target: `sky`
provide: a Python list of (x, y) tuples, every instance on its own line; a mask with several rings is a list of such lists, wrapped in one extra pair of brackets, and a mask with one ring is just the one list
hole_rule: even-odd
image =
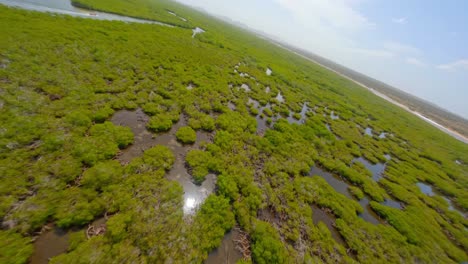
[(227, 17), (248, 26), (253, 29), (262, 31), (295, 46), (305, 49), (353, 69), (431, 102), (463, 117), (468, 118), (468, 1), (462, 0), (286, 0), (242, 0), (232, 1), (210, 0), (177, 0), (180, 2), (200, 8), (215, 15)]

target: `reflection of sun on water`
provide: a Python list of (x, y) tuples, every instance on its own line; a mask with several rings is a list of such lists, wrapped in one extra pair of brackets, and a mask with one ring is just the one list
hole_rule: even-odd
[(196, 202), (194, 198), (187, 198), (185, 202), (185, 208), (188, 210), (194, 209), (195, 207), (195, 202)]

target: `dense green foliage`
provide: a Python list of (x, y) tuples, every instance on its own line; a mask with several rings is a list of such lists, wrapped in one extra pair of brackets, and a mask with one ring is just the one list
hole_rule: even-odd
[(149, 122), (147, 126), (151, 131), (158, 132), (164, 132), (170, 130), (170, 129), (172, 126), (172, 119), (168, 116), (163, 114), (159, 114), (159, 115), (152, 117)]
[(77, 144), (73, 152), (75, 156), (84, 163), (88, 165), (93, 165), (97, 162), (111, 158), (115, 156), (120, 148), (124, 148), (128, 145), (133, 142), (133, 135), (130, 129), (125, 127), (115, 126), (110, 122), (106, 122), (102, 124), (96, 124), (91, 127), (87, 133), (87, 137)]
[[(468, 211), (468, 145), (459, 142), (414, 116), (374, 95), (356, 84), (266, 41), (170, 1), (130, 0), (76, 0), (81, 6), (170, 23), (176, 27), (85, 19), (23, 11), (0, 6), (0, 61), (7, 61), (0, 69), (0, 219), (4, 227), (0, 234), (0, 263), (25, 263), (33, 252), (31, 237), (50, 221), (72, 232), (68, 251), (52, 259), (52, 263), (200, 263), (220, 244), (225, 233), (236, 225), (248, 235), (251, 255), (247, 261), (258, 263), (430, 263), (457, 263), (468, 259), (468, 220), (452, 209), (443, 197), (449, 198), (460, 211)], [(127, 164), (116, 161), (120, 152), (129, 151), (136, 138), (129, 128), (109, 121), (114, 112), (124, 109), (132, 110), (141, 108), (149, 117), (146, 125), (152, 137), (169, 130), (178, 121), (187, 119), (188, 124), (177, 132), (177, 139), (187, 144), (197, 140), (195, 131), (210, 132), (214, 140), (203, 144), (194, 144), (183, 158), (194, 181), (201, 184), (209, 173), (217, 174), (216, 193), (209, 196), (193, 215), (184, 215), (184, 190), (180, 183), (166, 178), (177, 159), (171, 147), (159, 145), (141, 151)], [(350, 196), (339, 192), (319, 176), (309, 176), (309, 171), (315, 165), (338, 176), (349, 185)], [(375, 181), (367, 168), (353, 159), (362, 157), (372, 163), (386, 162), (383, 179)], [(106, 232), (87, 238), (81, 228), (106, 215)], [(307, 112), (304, 124), (289, 123), (286, 118), (291, 112), (296, 120), (305, 102), (312, 111)], [(381, 224), (373, 224), (358, 216), (366, 210), (372, 210), (382, 218)], [(428, 184), (437, 192), (432, 196), (422, 193), (417, 186), (418, 181)], [(382, 204), (389, 198), (404, 204), (401, 210)], [(375, 135), (386, 131), (386, 138), (364, 135), (365, 127), (372, 127)], [(331, 220), (314, 222), (319, 210), (325, 211)], [(207, 31), (192, 38), (190, 28), (200, 26)], [(365, 197), (371, 201), (369, 208), (363, 208), (358, 201)], [(262, 121), (271, 125), (263, 131), (256, 130)], [(279, 91), (285, 97), (284, 103), (275, 99)], [(258, 101), (259, 109), (249, 103), (249, 99)], [(271, 77), (264, 73), (267, 67), (273, 70)], [(250, 91), (240, 88), (243, 84), (249, 85)], [(330, 118), (332, 110), (340, 119)]]
[(0, 231), (0, 249), (1, 247), (0, 256), (0, 263), (10, 263), (15, 264), (26, 263), (29, 257), (33, 251), (32, 245), (27, 237), (22, 237), (18, 234), (13, 231)]
[(172, 166), (175, 159), (174, 155), (170, 149), (165, 146), (158, 145), (154, 147), (145, 151), (142, 156), (134, 159), (132, 161), (127, 167), (128, 171), (135, 173), (149, 172), (169, 170)]
[(252, 235), (252, 256), (255, 263), (265, 264), (272, 263), (286, 263), (287, 256), (279, 237), (275, 230), (267, 223), (259, 221), (257, 222)]
[(216, 171), (216, 160), (210, 152), (199, 150), (194, 149), (188, 152), (186, 159), (187, 163), (191, 169), (191, 174), (194, 178), (197, 183), (202, 183), (206, 175), (211, 171)]
[[(235, 225), (235, 218), (228, 200), (223, 197), (211, 195), (205, 201), (194, 220), (193, 227), (194, 241), (192, 242), (200, 248), (202, 252), (209, 252), (219, 246), (224, 235), (228, 231)], [(207, 256), (203, 256), (204, 259)]]
[(176, 133), (177, 140), (184, 144), (193, 144), (196, 140), (197, 135), (196, 134), (195, 130), (194, 130), (190, 127), (181, 127)]

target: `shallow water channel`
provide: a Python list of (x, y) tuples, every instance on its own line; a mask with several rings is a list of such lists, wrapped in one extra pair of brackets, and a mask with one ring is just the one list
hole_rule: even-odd
[[(312, 167), (309, 173), (310, 176), (319, 176), (325, 179), (329, 185), (330, 185), (338, 192), (344, 195), (350, 199), (355, 199), (351, 194), (348, 189), (350, 185), (343, 179), (318, 167)], [(368, 197), (365, 197), (358, 202), (364, 210), (359, 215), (359, 217), (373, 224), (379, 224), (385, 222), (373, 211), (369, 205), (370, 201)], [(373, 178), (376, 179), (376, 178), (380, 179), (385, 168), (385, 165), (381, 163), (374, 165), (362, 158), (354, 159), (363, 163), (373, 174)], [(391, 207), (399, 209), (403, 209), (402, 203), (391, 199), (387, 199), (381, 204)]]
[(464, 212), (457, 206), (454, 203), (451, 199), (433, 188), (431, 185), (421, 182), (416, 183), (416, 184), (422, 193), (423, 193), (428, 196), (433, 196), (437, 195), (442, 197), (448, 204), (448, 209), (452, 211), (454, 211), (458, 213), (465, 218), (468, 218), (468, 214)]
[(34, 251), (29, 263), (33, 264), (44, 264), (48, 263), (50, 258), (61, 254), (65, 252), (69, 245), (69, 233), (66, 231), (52, 225), (47, 225), (47, 228), (51, 228), (49, 230), (45, 231), (35, 240), (34, 245)]
[(236, 248), (235, 240), (239, 237), (240, 233), (238, 229), (234, 228), (226, 234), (220, 246), (216, 249), (211, 252), (208, 256), (204, 263), (207, 264), (234, 264), (238, 261), (242, 259), (243, 257), (242, 253)]
[(174, 12), (170, 11), (167, 11), (168, 13), (176, 17), (185, 22), (189, 21), (188, 20), (184, 18), (179, 16)]
[(331, 214), (326, 212), (322, 209), (315, 205), (313, 205), (312, 208), (313, 214), (312, 216), (314, 224), (316, 225), (320, 222), (322, 222), (327, 226), (330, 231), (331, 235), (335, 240), (337, 242), (341, 244), (342, 245), (346, 245), (346, 244), (343, 238), (336, 228), (335, 225), (335, 217)]
[[(120, 21), (134, 23), (138, 23), (153, 24), (170, 27), (174, 27), (174, 26), (160, 21), (143, 19), (130, 17), (116, 14), (103, 12), (76, 7), (72, 5), (71, 1), (67, 0), (0, 0), (0, 4), (6, 5), (6, 6), (42, 12), (60, 14), (78, 17), (101, 20)], [(192, 30), (192, 39), (198, 34), (205, 32), (202, 28), (197, 27)], [(180, 17), (176, 14), (172, 12), (169, 12), (184, 21), (188, 21), (184, 18)]]
[[(55, 226), (54, 224), (48, 224), (43, 229), (42, 233), (35, 239), (34, 244), (34, 251), (29, 260), (29, 264), (45, 264), (49, 263), (50, 258), (57, 256), (66, 252), (69, 246), (70, 232), (75, 231), (86, 232), (88, 227), (88, 226), (81, 228), (75, 228), (71, 230), (65, 230)], [(103, 217), (99, 217), (91, 223), (89, 226), (96, 228), (104, 226), (107, 220)]]
[(0, 0), (0, 4), (3, 4), (12, 7), (16, 7), (24, 9), (37, 11), (54, 13), (86, 18), (102, 20), (108, 20), (130, 22), (155, 24), (172, 27), (174, 26), (168, 24), (156, 21), (151, 20), (139, 19), (125, 16), (102, 12), (92, 10), (88, 10), (76, 7), (71, 4), (71, 1), (65, 0)]
[[(340, 178), (339, 177), (327, 172), (322, 169), (317, 167), (313, 167), (308, 174), (311, 176), (319, 176), (325, 179), (329, 185), (333, 187), (336, 191), (344, 195), (350, 199), (354, 199), (354, 198), (349, 191), (348, 188), (350, 185)], [(370, 208), (369, 203), (369, 199), (366, 197), (359, 201), (360, 205), (364, 208), (363, 212), (358, 216), (369, 222), (375, 224), (383, 223), (382, 219), (380, 219), (376, 213)]]

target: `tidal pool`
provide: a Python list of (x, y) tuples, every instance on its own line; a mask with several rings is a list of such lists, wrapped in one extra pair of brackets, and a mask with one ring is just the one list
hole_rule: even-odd
[(263, 133), (270, 127), (267, 123), (266, 119), (261, 117), (262, 116), (258, 115), (256, 116), (257, 124), (257, 133)]
[(230, 101), (228, 103), (228, 107), (229, 109), (234, 111), (235, 109), (236, 111), (236, 105)]
[(134, 111), (122, 110), (116, 112), (112, 117), (110, 121), (116, 125), (126, 126), (130, 128), (134, 135), (134, 140), (133, 144), (129, 146), (125, 149), (121, 151), (117, 158), (122, 164), (126, 164), (135, 157), (142, 155), (145, 150), (150, 148), (156, 145), (155, 135), (150, 132), (146, 129), (146, 124), (149, 120), (149, 118), (140, 108)]
[(360, 158), (356, 158), (351, 162), (359, 162), (363, 164), (368, 170), (372, 172), (372, 177), (374, 181), (379, 181), (382, 177), (383, 179), (383, 174), (386, 167), (387, 166), (383, 163), (381, 163), (373, 164), (364, 158), (362, 157), (358, 157)]
[(194, 214), (201, 203), (215, 190), (216, 176), (211, 174), (206, 176), (205, 181), (200, 185), (196, 185), (193, 181), (192, 176), (188, 173), (185, 161), (185, 157), (188, 151), (193, 148), (198, 148), (202, 140), (203, 141), (211, 141), (209, 133), (198, 131), (197, 134), (197, 140), (193, 146), (183, 145), (177, 141), (175, 134), (179, 128), (186, 125), (186, 119), (182, 116), (178, 123), (174, 124), (169, 132), (158, 135), (155, 139), (156, 144), (165, 146), (171, 149), (175, 156), (175, 161), (171, 169), (167, 174), (167, 178), (178, 182), (181, 184), (184, 190), (184, 204), (183, 209), (185, 214)]
[(260, 110), (260, 103), (256, 100), (253, 99), (249, 97), (248, 100), (247, 104), (249, 105), (253, 105), (257, 110)]
[(188, 89), (186, 90), (191, 90), (196, 87), (195, 86), (193, 83), (189, 83), (186, 88)]
[(400, 210), (404, 208), (403, 207), (402, 203), (391, 199), (386, 199), (382, 204), (393, 208), (400, 209)]
[(249, 86), (250, 85), (248, 85), (244, 83), (240, 86), (240, 90), (241, 89), (247, 92), (250, 92), (251, 90)]
[(198, 34), (204, 33), (206, 31), (201, 28), (197, 27), (193, 29), (192, 32), (193, 32), (192, 37), (193, 38)]
[(212, 174), (207, 175), (204, 181), (200, 186), (193, 183), (191, 176), (187, 173), (185, 168), (181, 168), (181, 167), (177, 165), (169, 173), (168, 179), (177, 181), (183, 186), (184, 192), (184, 203), (183, 210), (185, 215), (191, 215), (195, 213), (199, 207), (208, 196), (215, 190), (216, 182), (216, 175)]
[(370, 127), (366, 127), (365, 130), (365, 135), (371, 136), (372, 138), (373, 134), (373, 129)]
[(335, 112), (333, 111), (331, 111), (330, 116), (332, 120), (336, 120), (339, 119), (339, 115), (335, 115)]
[(239, 76), (245, 78), (250, 78), (250, 75), (248, 73), (240, 72), (239, 71)]
[(283, 103), (285, 101), (283, 96), (280, 91), (279, 91), (276, 97), (275, 98), (278, 102)]
[(183, 145), (177, 141), (175, 134), (179, 128), (187, 125), (186, 118), (182, 115), (177, 123), (172, 126), (169, 132), (157, 134), (153, 134), (146, 129), (146, 124), (150, 118), (140, 109), (134, 111), (122, 110), (115, 113), (111, 120), (115, 124), (130, 127), (135, 136), (135, 140), (133, 144), (123, 150), (117, 158), (123, 164), (130, 162), (134, 158), (142, 155), (145, 150), (157, 145), (162, 145), (168, 147), (175, 154), (175, 161), (171, 169), (167, 174), (167, 179), (179, 182), (184, 190), (184, 204), (183, 209), (185, 214), (192, 215), (201, 204), (215, 189), (216, 176), (211, 174), (207, 176), (204, 182), (199, 186), (194, 183), (192, 177), (188, 172), (185, 163), (185, 157), (189, 149), (198, 148), (203, 141), (207, 142), (211, 141), (211, 134), (203, 131), (197, 131), (197, 140), (193, 146)]
[(434, 190), (433, 192), (432, 186), (429, 185), (421, 182), (416, 183), (417, 187), (418, 186), (422, 193), (423, 193), (429, 196), (433, 196), (434, 194)]
[(292, 112), (290, 112), (289, 116), (287, 119), (289, 123), (301, 124), (305, 123), (306, 115), (309, 110), (307, 104), (308, 103), (304, 103), (302, 107), (300, 114), (301, 118), (298, 120), (292, 116), (295, 114)]

